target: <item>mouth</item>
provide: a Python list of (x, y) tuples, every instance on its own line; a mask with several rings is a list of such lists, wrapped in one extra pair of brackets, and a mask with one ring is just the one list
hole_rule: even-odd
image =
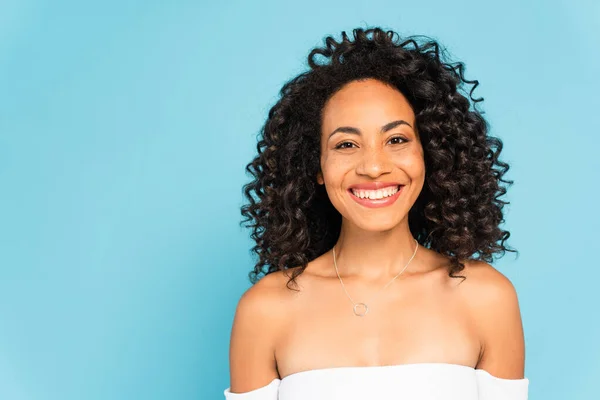
[(399, 185), (388, 186), (375, 189), (370, 189), (358, 187), (351, 187), (348, 191), (353, 199), (358, 203), (362, 205), (370, 208), (383, 207), (388, 206), (394, 203), (400, 195), (402, 191), (402, 188), (406, 185)]

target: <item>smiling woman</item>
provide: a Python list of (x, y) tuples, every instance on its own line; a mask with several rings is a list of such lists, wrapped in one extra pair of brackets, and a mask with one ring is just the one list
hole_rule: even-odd
[[(227, 399), (254, 400), (405, 398), (425, 400), (526, 400), (529, 380), (524, 377), (524, 342), (518, 299), (510, 281), (489, 264), (496, 254), (504, 254), (509, 233), (501, 229), (504, 188), (507, 164), (499, 160), (503, 142), (487, 133), (487, 124), (474, 105), (481, 100), (470, 96), (478, 82), (465, 80), (463, 63), (449, 63), (435, 40), (420, 42), (415, 36), (402, 40), (393, 31), (355, 29), (351, 39), (344, 31), (340, 42), (328, 36), (325, 47), (313, 49), (308, 58), (310, 70), (284, 84), (280, 99), (270, 111), (259, 141), (257, 157), (246, 167), (255, 179), (244, 187), (248, 202), (241, 210), (252, 230), (258, 260), (249, 277), (254, 284), (240, 299), (233, 324), (230, 347), (230, 387), (223, 391)], [(328, 62), (318, 64), (316, 56), (323, 56)]]

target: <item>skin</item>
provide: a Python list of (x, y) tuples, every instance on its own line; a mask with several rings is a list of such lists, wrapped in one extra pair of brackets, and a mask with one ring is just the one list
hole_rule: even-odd
[[(348, 366), (377, 366), (430, 362), (462, 365), (485, 370), (498, 378), (519, 379), (524, 378), (524, 337), (517, 295), (512, 282), (486, 262), (468, 261), (461, 273), (467, 280), (448, 277), (448, 258), (421, 246), (405, 271), (385, 289), (381, 290), (406, 264), (414, 252), (415, 243), (408, 226), (408, 213), (423, 187), (426, 168), (412, 108), (399, 91), (373, 79), (350, 82), (330, 98), (323, 109), (321, 140), (321, 171), (315, 178), (319, 184), (324, 184), (331, 202), (342, 216), (341, 234), (335, 246), (339, 271), (347, 290), (355, 301), (368, 303), (370, 310), (364, 318), (352, 314), (352, 304), (344, 292), (334, 268), (331, 250), (311, 262), (297, 279), (299, 291), (291, 291), (286, 286), (290, 272), (280, 271), (267, 275), (243, 294), (236, 309), (230, 343), (230, 390), (234, 393), (243, 393), (265, 386), (274, 379), (309, 370)], [(396, 182), (406, 185), (396, 202), (386, 207), (373, 209), (358, 205), (347, 190), (351, 185), (373, 181)], [(382, 134), (381, 127), (398, 119), (406, 122)], [(340, 127), (354, 127), (357, 132), (331, 132)]]

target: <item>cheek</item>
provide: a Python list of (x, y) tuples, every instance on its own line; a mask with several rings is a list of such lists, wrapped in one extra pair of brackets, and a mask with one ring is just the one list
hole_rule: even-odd
[(395, 161), (396, 166), (404, 171), (408, 175), (413, 179), (417, 179), (425, 175), (425, 164), (423, 154), (421, 148), (416, 148), (408, 153), (399, 154), (399, 155)]
[(336, 154), (326, 153), (321, 156), (321, 160), (320, 165), (324, 180), (326, 185), (339, 185), (348, 171), (352, 168), (352, 160), (347, 157), (336, 157)]

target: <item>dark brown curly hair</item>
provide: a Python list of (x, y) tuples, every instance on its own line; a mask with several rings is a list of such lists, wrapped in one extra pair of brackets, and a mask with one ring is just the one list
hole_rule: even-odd
[[(353, 30), (353, 40), (343, 31), (340, 43), (330, 36), (325, 38), (325, 46), (314, 48), (308, 56), (309, 70), (285, 83), (280, 92), (280, 98), (271, 109), (260, 133), (257, 148), (258, 154), (245, 168), (254, 179), (243, 187), (248, 203), (242, 206), (243, 224), (252, 230), (251, 237), (257, 244), (251, 249), (259, 257), (249, 277), (253, 284), (268, 273), (299, 266), (288, 280), (288, 287), (304, 270), (309, 262), (332, 248), (340, 234), (341, 216), (332, 205), (323, 186), (317, 184), (316, 177), (320, 169), (321, 112), (327, 100), (344, 85), (355, 80), (373, 78), (397, 88), (413, 107), (426, 165), (425, 185), (409, 213), (410, 230), (419, 243), (450, 258), (449, 276), (453, 277), (464, 268), (464, 261), (471, 258), (491, 262), (495, 253), (514, 251), (503, 244), (511, 234), (498, 226), (504, 222), (502, 208), (509, 202), (499, 199), (513, 181), (502, 179), (510, 165), (499, 160), (502, 144), (501, 139), (488, 135), (488, 125), (476, 105), (484, 99), (471, 97), (479, 81), (465, 79), (463, 62), (449, 63), (446, 53), (436, 41), (424, 36), (412, 36), (401, 39), (397, 33), (376, 28)], [(467, 95), (465, 89), (468, 84), (471, 88)]]

